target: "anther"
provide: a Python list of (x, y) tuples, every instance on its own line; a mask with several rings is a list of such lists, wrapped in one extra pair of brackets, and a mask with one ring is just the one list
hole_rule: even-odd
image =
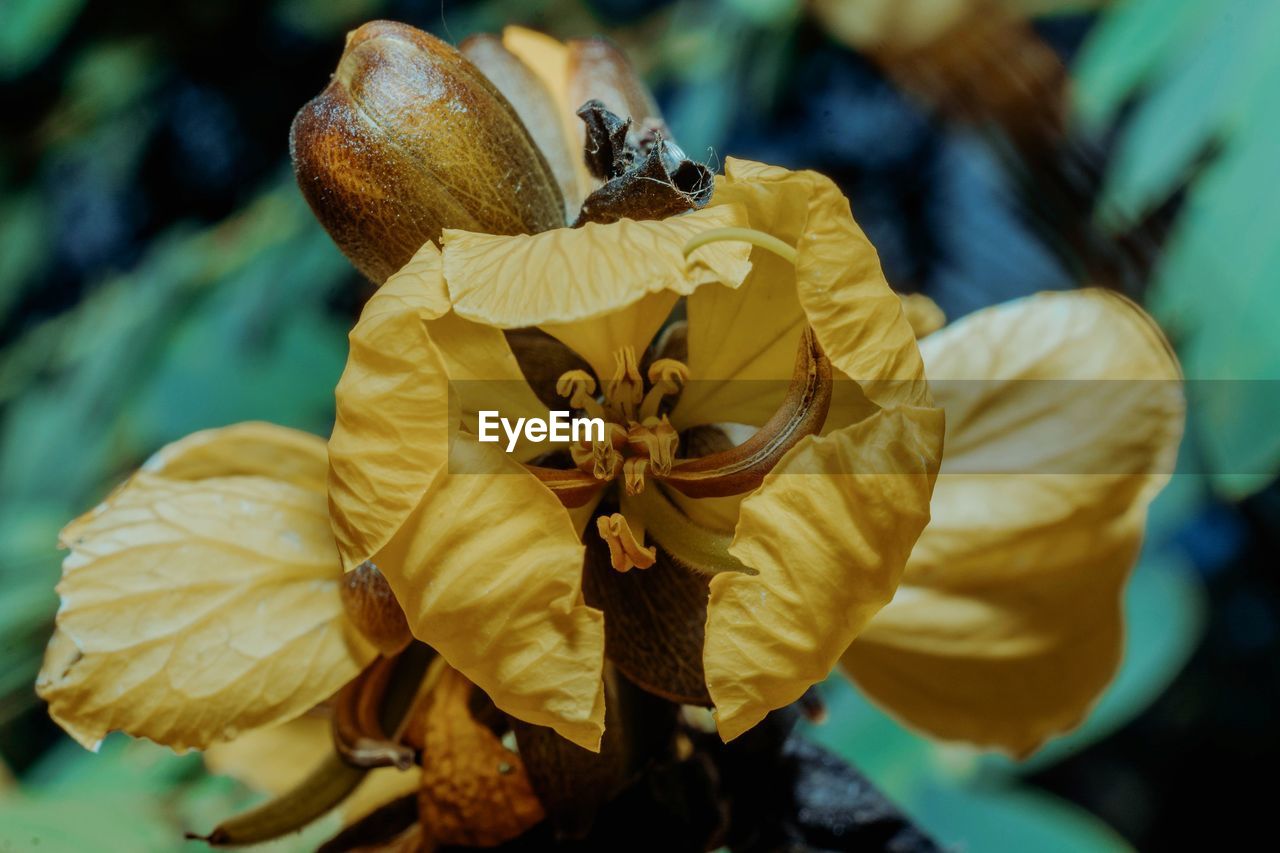
[(619, 451), (626, 445), (626, 432), (614, 422), (606, 425), (607, 434), (604, 441), (592, 441), (590, 445), (576, 444), (570, 447), (571, 456), (579, 469), (591, 474), (598, 480), (606, 481), (614, 478), (618, 473), (622, 464), (622, 456)]
[(650, 459), (655, 476), (664, 477), (671, 471), (680, 437), (664, 415), (662, 418), (648, 418), (643, 423), (633, 426), (627, 433), (628, 445), (633, 451)]
[(689, 378), (689, 369), (684, 363), (674, 359), (663, 358), (655, 361), (649, 366), (648, 377), (651, 387), (645, 396), (640, 407), (639, 418), (642, 422), (657, 415), (662, 401), (665, 397), (673, 395), (680, 391)]
[(656, 547), (642, 547), (643, 535), (643, 528), (638, 536), (633, 532), (625, 516), (620, 513), (614, 513), (608, 516), (597, 517), (597, 532), (609, 547), (612, 568), (620, 572), (626, 572), (633, 568), (649, 568), (656, 560)]
[(556, 394), (568, 398), (570, 406), (576, 409), (584, 410), (591, 417), (604, 417), (603, 410), (594, 395), (596, 391), (596, 381), (586, 370), (576, 369), (565, 372), (556, 381)]
[(645, 485), (645, 475), (650, 466), (650, 460), (646, 457), (635, 456), (627, 458), (623, 461), (623, 468), (624, 482), (626, 493), (632, 496), (637, 495), (644, 491)]

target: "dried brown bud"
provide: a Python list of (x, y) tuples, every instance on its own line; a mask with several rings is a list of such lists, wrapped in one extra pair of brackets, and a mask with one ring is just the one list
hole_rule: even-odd
[(500, 234), (533, 233), (565, 225), (564, 205), (552, 170), (507, 100), (468, 60), (452, 47), (426, 33), (403, 24), (375, 20), (352, 32), (330, 85), (298, 113), (291, 130), (291, 149), (298, 183), (316, 215), (346, 255), (370, 279), (381, 284), (427, 241), (438, 241), (444, 227)]

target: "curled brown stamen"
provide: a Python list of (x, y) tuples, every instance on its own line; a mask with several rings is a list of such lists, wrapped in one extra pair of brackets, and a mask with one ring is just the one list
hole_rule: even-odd
[(812, 328), (806, 328), (801, 338), (792, 379), (785, 400), (779, 409), (749, 440), (734, 448), (694, 459), (678, 460), (663, 482), (689, 496), (698, 498), (736, 495), (756, 489), (786, 452), (806, 436), (818, 433), (824, 424), (831, 400), (832, 388), (831, 366)]
[(414, 764), (415, 754), (411, 747), (394, 741), (385, 733), (380, 721), (380, 711), (395, 665), (394, 658), (380, 658), (339, 692), (335, 700), (333, 710), (333, 730), (335, 750), (350, 765), (367, 768), (393, 766), (405, 771)]

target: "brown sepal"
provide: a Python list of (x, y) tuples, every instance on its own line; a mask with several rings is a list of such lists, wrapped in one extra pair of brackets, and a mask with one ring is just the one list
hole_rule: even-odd
[(598, 536), (588, 536), (582, 592), (588, 605), (604, 611), (606, 627), (606, 656), (633, 683), (672, 702), (710, 706), (702, 660), (710, 579), (684, 565), (659, 546), (655, 564), (645, 570), (622, 573), (612, 569), (606, 544)]
[(600, 752), (593, 753), (566, 740), (551, 729), (511, 718), (510, 722), (532, 783), (548, 814), (548, 818), (557, 835), (564, 838), (581, 838), (589, 832), (599, 809), (618, 795), (651, 760), (660, 760), (674, 753), (678, 707), (638, 688), (611, 666), (605, 666), (606, 722)]

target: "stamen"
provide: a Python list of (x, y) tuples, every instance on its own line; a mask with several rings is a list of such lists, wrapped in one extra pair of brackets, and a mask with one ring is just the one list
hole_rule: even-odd
[(579, 469), (591, 474), (596, 480), (605, 481), (613, 479), (618, 473), (622, 463), (622, 456), (619, 451), (626, 445), (626, 433), (621, 427), (611, 422), (606, 424), (607, 434), (604, 441), (593, 440), (589, 445), (580, 443), (570, 446), (571, 456)]
[(609, 516), (601, 516), (597, 518), (597, 532), (609, 547), (612, 568), (620, 572), (626, 572), (633, 568), (650, 568), (656, 560), (656, 549), (652, 547), (644, 548), (642, 544), (644, 532), (642, 527), (638, 536), (633, 533), (626, 517), (619, 513), (614, 513)]
[(635, 452), (647, 456), (652, 464), (654, 475), (661, 477), (667, 476), (671, 471), (680, 437), (664, 415), (661, 419), (649, 418), (644, 423), (633, 426), (627, 435), (629, 447)]
[(589, 416), (603, 418), (604, 413), (602, 408), (594, 396), (597, 387), (595, 379), (586, 370), (576, 369), (565, 372), (556, 380), (556, 394), (569, 399), (570, 406), (576, 409), (584, 410)]
[(625, 459), (623, 463), (623, 469), (625, 488), (627, 494), (632, 496), (637, 495), (644, 491), (645, 485), (645, 475), (650, 465), (650, 459), (638, 456)]
[(689, 369), (683, 362), (670, 358), (659, 358), (652, 363), (647, 372), (647, 376), (651, 384), (666, 383), (683, 385), (688, 379), (690, 374)]
[(717, 242), (732, 241), (745, 242), (771, 252), (794, 265), (797, 258), (796, 249), (777, 237), (759, 230), (739, 227), (729, 227), (705, 231), (691, 238), (683, 248), (683, 254), (687, 259), (695, 249)]
[(674, 359), (662, 358), (653, 362), (648, 371), (648, 379), (652, 386), (645, 396), (640, 408), (639, 419), (643, 422), (657, 415), (663, 398), (678, 393), (689, 378), (689, 369), (684, 363)]
[(628, 422), (636, 419), (637, 408), (644, 398), (644, 386), (633, 346), (628, 345), (616, 350), (614, 354), (616, 368), (614, 376), (606, 385), (605, 394), (608, 401), (621, 415), (621, 419)]

